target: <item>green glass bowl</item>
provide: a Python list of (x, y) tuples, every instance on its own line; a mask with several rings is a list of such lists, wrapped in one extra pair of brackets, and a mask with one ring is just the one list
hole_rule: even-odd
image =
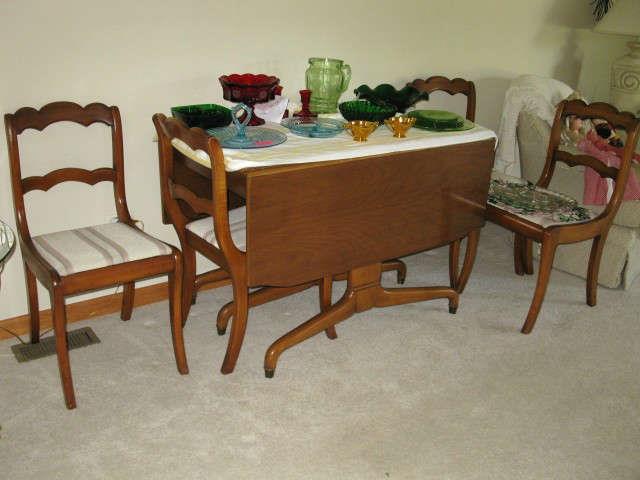
[(365, 100), (355, 100), (339, 103), (339, 109), (341, 114), (347, 121), (360, 120), (372, 121), (380, 123), (384, 121), (387, 118), (394, 116), (396, 112), (396, 107), (392, 105), (378, 105), (372, 102)]
[(382, 84), (372, 89), (367, 85), (362, 85), (355, 89), (354, 92), (357, 98), (369, 100), (377, 104), (385, 103), (390, 104), (395, 106), (398, 112), (404, 113), (408, 107), (412, 106), (420, 100), (428, 100), (429, 96), (427, 92), (421, 92), (411, 85), (408, 85), (399, 90), (389, 84)]
[(220, 105), (214, 104), (200, 104), (196, 105), (192, 105), (172, 107), (171, 112), (174, 117), (180, 119), (189, 127), (198, 127), (205, 129), (228, 126), (232, 121), (230, 109)]

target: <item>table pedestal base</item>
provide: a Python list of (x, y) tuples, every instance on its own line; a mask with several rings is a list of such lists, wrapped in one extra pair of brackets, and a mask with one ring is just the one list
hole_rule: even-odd
[(455, 313), (458, 306), (458, 293), (455, 289), (443, 286), (429, 287), (398, 288), (386, 289), (381, 286), (382, 263), (377, 263), (363, 267), (356, 268), (348, 272), (346, 290), (343, 296), (338, 302), (276, 340), (267, 350), (264, 363), (265, 375), (269, 378), (273, 377), (278, 359), (282, 352), (358, 313), (377, 307), (385, 307), (428, 300), (443, 298), (449, 298), (449, 313)]

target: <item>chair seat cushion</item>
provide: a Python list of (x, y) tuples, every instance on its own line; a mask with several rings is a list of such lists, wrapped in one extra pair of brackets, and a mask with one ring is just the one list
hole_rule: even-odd
[(158, 256), (170, 254), (172, 250), (169, 246), (138, 229), (122, 223), (110, 223), (101, 225), (80, 228), (40, 235), (32, 238), (34, 245), (40, 255), (62, 276), (85, 271)]
[[(229, 224), (232, 239), (238, 249), (246, 252), (246, 207), (241, 207), (229, 211)], [(219, 248), (217, 240), (215, 236), (214, 226), (212, 217), (208, 216), (207, 217), (191, 222), (185, 228), (210, 243)]]
[(489, 190), (488, 204), (522, 218), (545, 228), (554, 225), (560, 225), (586, 222), (596, 217), (598, 212), (586, 207), (570, 197), (553, 191), (538, 187), (520, 178), (501, 175), (500, 178), (493, 178)]

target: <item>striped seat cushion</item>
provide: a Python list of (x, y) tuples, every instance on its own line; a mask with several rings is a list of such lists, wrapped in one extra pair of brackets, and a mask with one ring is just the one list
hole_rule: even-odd
[(138, 229), (122, 223), (109, 223), (107, 224), (51, 233), (33, 237), (33, 241), (37, 250), (61, 276), (157, 256), (171, 254), (171, 248), (166, 244), (152, 237)]
[[(229, 220), (230, 230), (233, 241), (238, 249), (246, 252), (246, 207), (229, 210)], [(215, 235), (213, 221), (211, 217), (207, 217), (191, 222), (185, 226), (187, 229), (208, 242), (219, 248)]]

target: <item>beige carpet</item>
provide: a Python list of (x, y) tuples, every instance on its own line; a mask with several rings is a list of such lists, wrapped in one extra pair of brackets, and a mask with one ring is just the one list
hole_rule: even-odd
[[(317, 291), (310, 291), (252, 310), (244, 347), (235, 372), (225, 377), (218, 373), (227, 339), (216, 334), (213, 316), (230, 295), (229, 287), (201, 294), (188, 322), (186, 341), (191, 374), (181, 378), (174, 365), (165, 303), (138, 309), (127, 324), (114, 315), (89, 322), (103, 343), (71, 352), (78, 407), (74, 412), (64, 409), (55, 357), (17, 365), (9, 349), (13, 341), (0, 341), (0, 478), (5, 479), (614, 479), (640, 479), (640, 334), (638, 286), (628, 291), (599, 289), (599, 307), (591, 308), (584, 303), (584, 280), (555, 271), (549, 291), (534, 333), (528, 336), (518, 333), (530, 301), (535, 278), (518, 278), (513, 272), (507, 234), (490, 225), (483, 232), (476, 267), (456, 315), (448, 314), (445, 300), (365, 312), (337, 326), (339, 338), (333, 342), (320, 335), (282, 354), (274, 379), (264, 379), (262, 368), (264, 351), (275, 338), (317, 312)], [(443, 283), (447, 280), (447, 252), (442, 249), (408, 258), (408, 285)], [(336, 284), (336, 299), (345, 284)]]

